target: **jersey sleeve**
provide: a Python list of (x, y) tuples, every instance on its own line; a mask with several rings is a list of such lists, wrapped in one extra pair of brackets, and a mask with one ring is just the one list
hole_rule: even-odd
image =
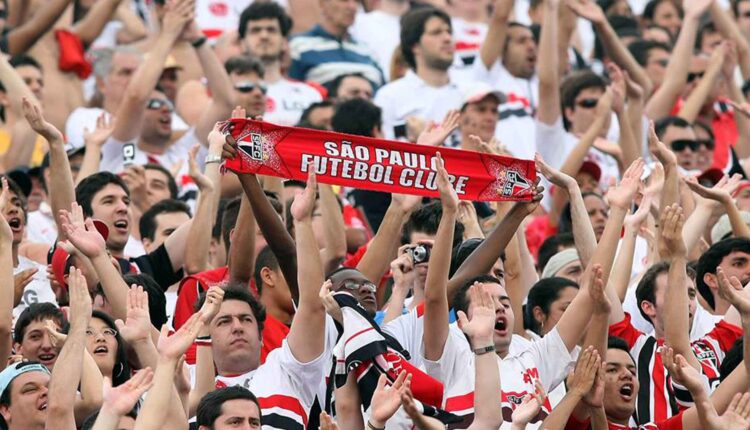
[(536, 148), (546, 161), (552, 166), (556, 168), (560, 168), (564, 162), (569, 150), (566, 146), (565, 131), (561, 117), (553, 124), (546, 124), (535, 118), (535, 129)]
[[(549, 392), (559, 385), (565, 378), (571, 365), (575, 361), (568, 350), (557, 329), (555, 328), (538, 341), (532, 342), (531, 346), (523, 353), (531, 354), (539, 372), (539, 377), (546, 391)], [(554, 360), (549, 358), (554, 356)]]
[(711, 379), (718, 379), (719, 375), (718, 369), (719, 369), (727, 352), (742, 335), (742, 328), (722, 320), (715, 325), (714, 329), (701, 338), (691, 343), (692, 348), (695, 355), (701, 363), (705, 374)]
[(424, 360), (425, 370), (428, 375), (443, 382), (445, 387), (453, 386), (457, 380), (466, 374), (466, 366), (473, 362), (467, 340), (453, 330), (448, 330), (448, 336), (445, 343), (442, 355), (437, 361), (427, 360), (424, 356), (424, 350), (422, 347), (420, 353)]
[(395, 338), (403, 348), (404, 348), (413, 356), (420, 353), (422, 339), (421, 332), (417, 326), (419, 317), (423, 311), (423, 306), (421, 305), (409, 313), (399, 316), (382, 327), (383, 330)]
[(626, 312), (624, 319), (619, 322), (609, 326), (609, 336), (619, 337), (626, 341), (630, 349), (632, 350), (641, 336), (645, 335), (631, 324), (631, 316)]
[(174, 271), (172, 264), (171, 259), (165, 245), (163, 244), (151, 253), (132, 259), (138, 265), (142, 272), (147, 273), (153, 277), (154, 279), (162, 288), (165, 292), (171, 286), (179, 282), (183, 276), (182, 270)]
[(271, 366), (279, 372), (278, 375), (286, 380), (290, 383), (296, 394), (301, 396), (300, 400), (304, 404), (313, 404), (320, 384), (324, 379), (327, 366), (329, 363), (330, 353), (324, 352), (312, 361), (307, 363), (301, 363), (294, 356), (286, 338), (280, 347), (270, 352), (266, 360), (265, 366)]

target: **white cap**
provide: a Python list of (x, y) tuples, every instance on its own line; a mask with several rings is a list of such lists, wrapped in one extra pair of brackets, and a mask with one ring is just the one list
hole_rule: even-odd
[(475, 103), (480, 101), (489, 95), (493, 95), (497, 98), (499, 103), (503, 103), (507, 98), (502, 92), (494, 89), (488, 84), (481, 82), (475, 82), (461, 87), (462, 97), (462, 107), (469, 103)]

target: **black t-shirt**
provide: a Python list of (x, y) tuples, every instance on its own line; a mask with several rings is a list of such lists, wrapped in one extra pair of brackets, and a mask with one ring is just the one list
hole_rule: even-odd
[(162, 244), (157, 249), (150, 253), (138, 257), (127, 259), (117, 258), (120, 267), (123, 274), (131, 272), (148, 274), (161, 286), (164, 291), (181, 280), (184, 275), (182, 269), (174, 272), (171, 260), (164, 244)]

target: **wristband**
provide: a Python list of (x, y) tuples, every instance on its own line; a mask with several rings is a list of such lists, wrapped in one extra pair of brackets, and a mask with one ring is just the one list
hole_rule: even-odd
[(198, 346), (212, 346), (212, 340), (209, 334), (206, 336), (201, 336), (197, 337), (194, 343)]
[(204, 164), (217, 163), (221, 163), (222, 161), (222, 157), (223, 156), (219, 155), (208, 154), (205, 158)]
[(380, 427), (375, 427), (368, 419), (367, 425), (368, 429), (371, 430), (385, 430), (385, 427), (379, 428)]
[(203, 36), (192, 42), (191, 43), (192, 46), (196, 49), (200, 48), (203, 45), (207, 42), (207, 38), (204, 36)]
[(492, 352), (495, 352), (496, 350), (494, 345), (484, 347), (475, 349), (474, 348), (473, 353), (477, 356)]

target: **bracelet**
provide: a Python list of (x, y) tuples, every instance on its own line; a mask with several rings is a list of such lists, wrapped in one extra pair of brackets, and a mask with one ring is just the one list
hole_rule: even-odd
[(474, 348), (473, 353), (477, 356), (492, 352), (495, 352), (496, 350), (494, 345), (484, 347), (475, 349)]
[(383, 428), (375, 427), (368, 419), (367, 426), (370, 430), (385, 430), (385, 427), (381, 427)]
[(203, 45), (207, 42), (207, 38), (204, 36), (203, 36), (192, 42), (191, 43), (192, 46), (196, 49), (200, 48)]
[(217, 163), (221, 163), (222, 161), (222, 156), (220, 155), (208, 154), (205, 158), (204, 164)]
[(212, 346), (212, 340), (210, 335), (206, 335), (208, 336), (201, 336), (197, 337), (194, 343), (198, 346)]

